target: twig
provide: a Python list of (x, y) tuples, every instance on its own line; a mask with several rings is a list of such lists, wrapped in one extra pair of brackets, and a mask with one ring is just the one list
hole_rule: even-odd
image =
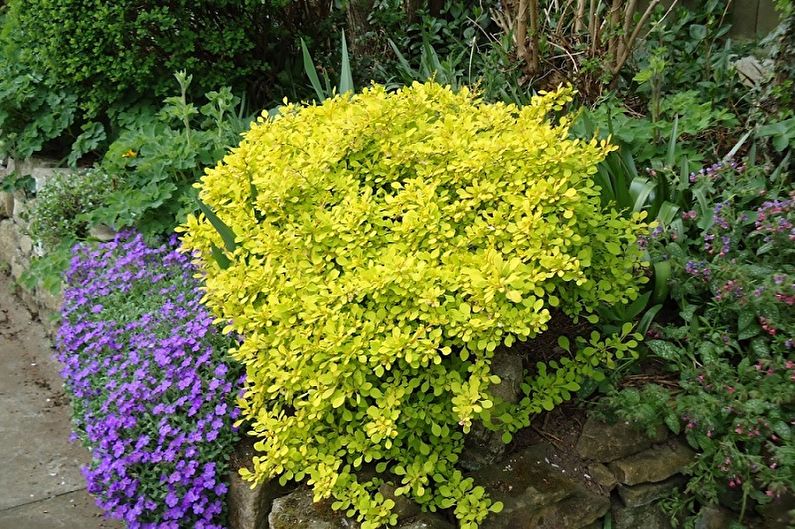
[(579, 70), (578, 65), (573, 55), (579, 55), (586, 52), (582, 51), (574, 54), (570, 53), (568, 49), (554, 42), (550, 41), (549, 44), (563, 51), (565, 55), (561, 55), (550, 57), (549, 60), (566, 56), (571, 60), (573, 67), (574, 72), (577, 73)]
[[(628, 59), (635, 42), (641, 30), (648, 20), (654, 9), (662, 0), (652, 0), (628, 40), (623, 55), (617, 59), (612, 71), (613, 75), (617, 75)], [(674, 0), (672, 6), (677, 2)]]
[(557, 447), (560, 451), (565, 451), (565, 444), (561, 439), (556, 436), (545, 431), (539, 429), (534, 426), (530, 427), (538, 434), (549, 441)]
[(528, 0), (520, 0), (516, 21), (516, 32), (515, 37), (518, 53), (526, 63), (527, 67), (531, 74), (536, 72), (532, 69), (533, 65), (533, 61), (532, 57), (528, 51), (526, 43), (527, 35), (527, 22)]
[(584, 20), (586, 4), (586, 0), (578, 0), (577, 8), (576, 12), (575, 21), (574, 32), (579, 33), (583, 30), (584, 24)]
[(539, 23), (538, 0), (530, 0), (530, 20), (531, 42), (532, 46), (531, 55), (532, 62), (531, 69), (531, 73), (535, 74), (539, 68)]

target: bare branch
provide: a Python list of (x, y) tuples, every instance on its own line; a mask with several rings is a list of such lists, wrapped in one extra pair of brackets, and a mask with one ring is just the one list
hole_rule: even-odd
[(575, 33), (581, 33), (585, 25), (584, 20), (586, 5), (586, 0), (577, 0), (577, 7), (576, 12), (574, 29)]

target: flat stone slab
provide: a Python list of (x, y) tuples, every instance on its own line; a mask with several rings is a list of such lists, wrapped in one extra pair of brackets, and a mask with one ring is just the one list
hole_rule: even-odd
[(551, 462), (554, 458), (555, 449), (546, 443), (540, 443), (512, 455), (497, 465), (484, 468), (472, 474), (476, 484), (484, 486), (493, 499), (503, 502), (504, 506), (502, 513), (489, 515), (481, 525), (481, 529), (579, 529), (585, 527), (605, 514), (610, 506), (609, 498), (586, 489)]
[(19, 506), (0, 511), (0, 527), (12, 529), (119, 529), (124, 526), (118, 521), (105, 519), (90, 497), (84, 490), (59, 495), (53, 498)]
[(269, 529), (359, 529), (360, 525), (356, 522), (346, 518), (340, 513), (332, 511), (329, 502), (314, 503), (312, 491), (308, 488), (301, 488), (274, 501), (268, 519)]
[[(88, 453), (78, 444), (70, 443), (70, 413), (68, 401), (63, 391), (57, 362), (52, 358), (50, 347), (39, 322), (34, 322), (19, 300), (12, 295), (9, 277), (0, 274), (0, 440), (0, 461), (4, 462), (0, 476), (0, 527), (14, 529), (26, 527), (39, 528), (62, 527), (49, 521), (49, 509), (41, 506), (58, 498), (57, 506), (66, 494), (79, 505), (92, 505), (91, 509), (79, 510), (87, 519), (64, 526), (77, 529), (99, 527), (93, 524), (99, 512), (90, 496), (84, 491), (85, 483), (79, 467), (89, 461)], [(116, 522), (105, 522), (104, 527), (123, 527)], [(8, 520), (26, 520), (25, 525), (8, 522)]]
[(623, 421), (612, 424), (602, 423), (590, 417), (586, 422), (577, 443), (576, 448), (581, 457), (605, 463), (637, 453), (665, 440), (667, 433), (664, 427), (659, 428), (651, 439), (646, 433), (631, 423)]
[(627, 507), (620, 507), (614, 506), (613, 511), (614, 529), (673, 529), (667, 514), (666, 516), (657, 505), (647, 505), (633, 508)]
[(695, 454), (692, 449), (678, 441), (655, 446), (632, 456), (610, 463), (609, 468), (615, 475), (618, 481), (626, 485), (632, 485), (662, 481), (680, 472), (695, 459)]
[(638, 507), (647, 505), (669, 494), (672, 490), (683, 487), (687, 480), (683, 475), (677, 475), (666, 480), (655, 483), (648, 483), (631, 486), (622, 485), (618, 487), (618, 494), (627, 507)]

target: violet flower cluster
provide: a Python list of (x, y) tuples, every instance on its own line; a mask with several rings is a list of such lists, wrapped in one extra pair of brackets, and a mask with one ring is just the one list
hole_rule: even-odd
[(84, 470), (89, 492), (96, 496), (98, 505), (111, 517), (124, 520), (130, 529), (219, 529), (223, 528), (226, 459), (237, 436), (233, 423), (239, 411), (234, 407), (240, 372), (225, 356), (231, 341), (215, 329), (212, 316), (200, 304), (201, 292), (188, 258), (169, 247), (150, 248), (139, 235), (124, 232), (113, 241), (96, 246), (76, 245), (67, 275), (62, 320), (57, 339), (58, 357), (65, 367), (62, 373), (73, 402), (75, 434), (91, 449), (92, 463)]

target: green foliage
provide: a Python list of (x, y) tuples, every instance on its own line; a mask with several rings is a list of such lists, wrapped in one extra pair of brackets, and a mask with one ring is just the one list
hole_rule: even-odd
[(791, 182), (783, 171), (760, 165), (741, 166), (723, 162), (694, 173), (687, 179), (690, 189), (682, 195), (682, 213), (677, 227), (662, 226), (661, 237), (649, 246), (653, 259), (665, 259), (671, 266), (671, 291), (679, 318), (675, 323), (651, 329), (657, 339), (646, 342), (651, 352), (680, 380), (676, 391), (648, 388), (612, 393), (604, 404), (619, 416), (639, 420), (650, 426), (661, 419), (675, 432), (682, 431), (700, 456), (691, 467), (687, 501), (671, 501), (668, 508), (697, 510), (698, 506), (716, 504), (719, 498), (736, 497), (740, 523), (752, 505), (763, 504), (794, 491), (795, 475), (792, 424), (795, 408), (793, 337), (795, 330), (795, 251), (792, 246), (795, 203)]
[(68, 174), (57, 174), (46, 182), (43, 188), (39, 190), (30, 212), (30, 234), (34, 241), (42, 244), (45, 250), (51, 250), (64, 243), (72, 244), (86, 238), (91, 224), (89, 220), (94, 210), (104, 204), (108, 197), (114, 190), (114, 180), (105, 172), (98, 169)]
[[(627, 388), (619, 391), (614, 389), (600, 399), (592, 414), (602, 420), (612, 422), (616, 420), (628, 421), (636, 425), (650, 437), (655, 437), (660, 426), (667, 425), (678, 434), (679, 428), (679, 420), (671, 401), (671, 396), (668, 390), (656, 384), (650, 384), (637, 388)], [(653, 351), (655, 346), (650, 343), (646, 343)], [(658, 342), (663, 344), (668, 342)]]
[[(567, 399), (589, 378), (604, 378), (603, 371), (632, 356), (638, 339), (629, 323), (614, 336), (591, 335), (560, 359), (532, 364), (519, 405), (503, 402), (488, 389), (500, 380), (489, 369), (495, 349), (544, 333), (555, 311), (596, 321), (593, 311), (602, 303), (625, 303), (637, 297), (643, 253), (636, 242), (647, 231), (642, 212), (628, 216), (602, 207), (593, 178), (596, 164), (613, 148), (605, 142), (569, 140), (569, 118), (553, 124), (546, 117), (572, 100), (569, 89), (536, 97), (527, 107), (483, 103), (465, 89), (457, 93), (433, 83), (417, 84), (390, 94), (378, 84), (358, 95), (329, 98), (321, 105), (284, 107), (276, 118), (263, 117), (229, 156), (201, 179), (200, 198), (207, 211), (188, 219), (182, 248), (193, 253), (206, 275), (206, 303), (245, 340), (233, 355), (247, 366), (248, 387), (240, 404), (257, 440), (252, 479), (309, 480), (317, 499), (335, 497), (333, 507), (359, 517), (368, 529), (395, 522), (394, 503), (377, 492), (381, 479), (394, 482), (398, 495), (408, 495), (429, 510), (452, 509), (464, 528), (473, 529), (498, 506), (455, 466), (472, 423), (479, 420), (508, 439), (534, 415)], [(382, 475), (360, 480), (356, 473), (372, 463)]]
[(73, 245), (73, 241), (64, 241), (54, 247), (50, 247), (44, 255), (33, 257), (28, 269), (24, 271), (20, 279), (21, 284), (32, 291), (36, 288), (41, 288), (53, 294), (56, 294), (61, 291), (64, 272), (68, 269), (71, 257), (71, 249)]
[(68, 129), (73, 124), (77, 110), (76, 96), (54, 86), (53, 82), (20, 62), (17, 54), (0, 54), (0, 158), (9, 156), (19, 159), (24, 159), (45, 149), (62, 136), (69, 138)]
[(664, 60), (665, 68), (660, 87), (663, 94), (673, 94), (693, 90), (700, 94), (702, 101), (707, 101), (716, 107), (731, 107), (737, 105), (743, 94), (738, 76), (731, 63), (745, 47), (728, 39), (731, 17), (728, 12), (729, 4), (723, 0), (706, 0), (684, 8), (681, 3), (667, 19), (665, 24), (655, 26), (649, 36), (645, 54), (640, 55), (640, 71), (650, 68), (655, 60)]
[(333, 86), (327, 74), (327, 70), (323, 70), (324, 79), (324, 85), (321, 85), (317, 70), (305, 42), (301, 38), (301, 43), (303, 62), (305, 72), (312, 85), (317, 101), (321, 102), (328, 98), (332, 97), (336, 94), (342, 94), (354, 90), (350, 61), (344, 31), (341, 37), (341, 44), (340, 48), (341, 58), (340, 78), (336, 87)]
[(35, 180), (29, 175), (21, 175), (17, 172), (13, 172), (6, 175), (0, 181), (0, 191), (10, 192), (21, 191), (29, 196), (33, 194), (35, 190)]
[[(662, 96), (657, 105), (658, 110), (654, 118), (643, 116), (633, 112), (621, 101), (611, 98), (590, 111), (584, 112), (584, 117), (589, 123), (588, 127), (596, 129), (602, 138), (609, 137), (615, 142), (632, 153), (635, 163), (641, 167), (649, 167), (655, 159), (664, 162), (679, 160), (686, 157), (690, 163), (697, 164), (703, 160), (704, 152), (699, 141), (675, 141), (683, 138), (689, 140), (698, 139), (707, 132), (725, 129), (733, 130), (739, 123), (736, 117), (729, 111), (716, 107), (708, 101), (704, 101), (697, 91), (684, 91), (672, 95)], [(673, 157), (668, 155), (671, 137), (675, 137)], [(676, 120), (677, 126), (676, 135), (673, 127)], [(582, 137), (578, 131), (578, 137)]]
[(225, 85), (247, 90), (259, 103), (279, 95), (272, 92), (278, 72), (287, 67), (297, 43), (293, 32), (316, 29), (327, 17), (323, 8), (309, 16), (299, 16), (303, 11), (282, 0), (175, 0), (156, 2), (89, 0), (10, 0), (6, 32), (13, 31), (12, 47), (19, 51), (23, 63), (35, 68), (67, 90), (80, 96), (80, 107), (93, 116), (113, 105), (125, 104), (149, 96), (162, 97), (171, 91), (169, 76), (172, 71), (185, 70), (197, 77), (196, 93), (200, 94)]
[(788, 119), (766, 124), (760, 127), (757, 132), (758, 137), (769, 137), (775, 150), (780, 152), (792, 147), (795, 143), (795, 116)]
[(154, 115), (145, 111), (131, 121), (110, 146), (100, 164), (101, 169), (111, 175), (118, 184), (91, 216), (93, 222), (106, 224), (116, 229), (134, 226), (148, 237), (168, 233), (196, 208), (195, 195), (191, 187), (198, 179), (205, 167), (213, 165), (238, 141), (240, 133), (248, 127), (249, 119), (242, 116), (241, 101), (227, 87), (205, 94), (206, 104), (199, 108), (188, 100), (188, 92), (192, 77), (182, 72), (175, 75), (180, 87), (180, 95), (167, 98), (162, 108)]
[(511, 102), (522, 104), (530, 100), (530, 91), (520, 86), (521, 67), (515, 60), (511, 37), (501, 33), (492, 15), (500, 8), (499, 1), (472, 2), (444, 1), (439, 13), (431, 14), (424, 3), (414, 14), (405, 13), (404, 3), (387, 0), (375, 3), (368, 16), (368, 31), (359, 36), (357, 49), (359, 54), (353, 58), (358, 70), (363, 74), (362, 85), (372, 79), (394, 88), (432, 80), (443, 85), (449, 85), (456, 89), (463, 86), (475, 86), (486, 100)]

